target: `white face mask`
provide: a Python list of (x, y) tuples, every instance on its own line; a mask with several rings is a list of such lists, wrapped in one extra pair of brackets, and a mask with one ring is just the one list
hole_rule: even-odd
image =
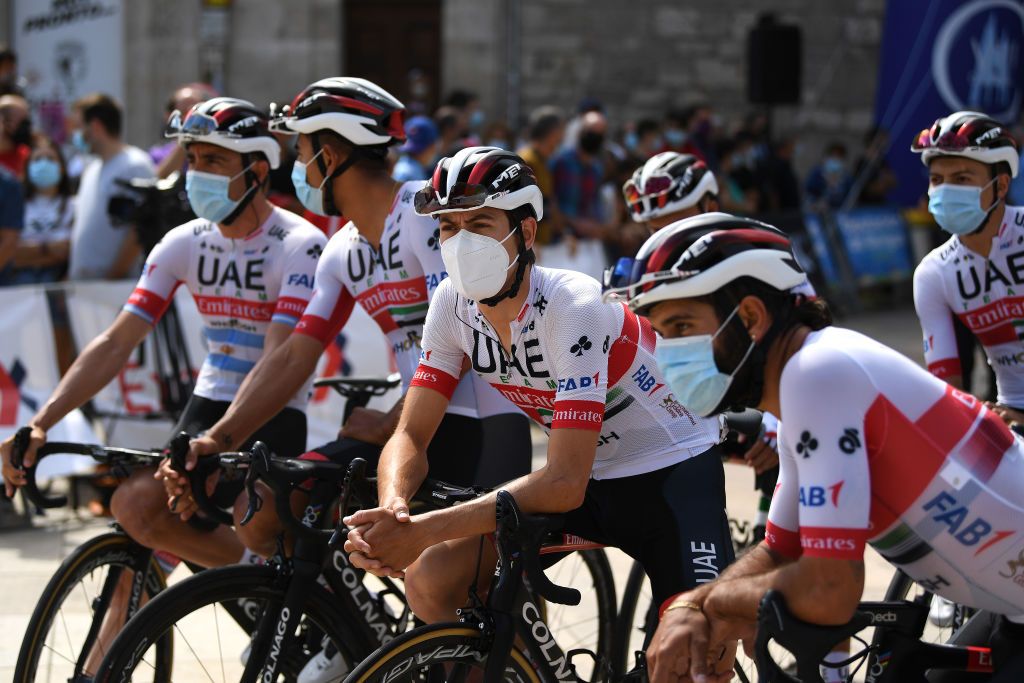
[(500, 292), (505, 283), (507, 271), (518, 261), (519, 255), (510, 264), (508, 253), (502, 244), (515, 234), (515, 229), (505, 238), (500, 241), (462, 229), (454, 236), (443, 242), (441, 246), (441, 255), (449, 276), (458, 292), (469, 299), (477, 301), (494, 296)]

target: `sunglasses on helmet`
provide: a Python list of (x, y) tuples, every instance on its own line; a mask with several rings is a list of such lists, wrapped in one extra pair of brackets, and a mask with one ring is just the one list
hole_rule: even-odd
[[(176, 137), (180, 136), (203, 137), (210, 135), (218, 131), (218, 123), (214, 117), (207, 114), (196, 112), (189, 114), (183, 118), (180, 111), (175, 110), (169, 118), (165, 131), (165, 137)], [(239, 137), (234, 134), (226, 132), (220, 132), (221, 135)]]
[(455, 183), (444, 200), (430, 184), (426, 185), (414, 195), (414, 207), (417, 213), (428, 214), (453, 210), (467, 210), (482, 207), (490, 195), (487, 186), (479, 184)]
[(649, 196), (658, 196), (666, 193), (671, 189), (673, 181), (672, 176), (665, 174), (658, 174), (648, 178), (640, 187), (631, 179), (626, 181), (623, 187), (623, 191), (627, 202), (638, 202), (641, 198)]

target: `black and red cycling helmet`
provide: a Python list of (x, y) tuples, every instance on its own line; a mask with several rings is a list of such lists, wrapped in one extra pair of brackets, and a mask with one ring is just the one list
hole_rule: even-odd
[(290, 134), (314, 134), (321, 131), (331, 131), (355, 147), (379, 149), (383, 155), (387, 147), (404, 141), (406, 137), (404, 126), (406, 110), (401, 102), (381, 87), (365, 79), (352, 77), (333, 77), (320, 80), (306, 87), (272, 119), (271, 128), (274, 132)]
[(165, 137), (176, 139), (183, 146), (193, 142), (201, 142), (216, 145), (242, 154), (259, 153), (264, 155), (272, 168), (278, 168), (280, 159), (280, 146), (269, 130), (269, 115), (247, 100), (225, 97), (216, 97), (194, 105), (186, 114), (176, 110), (170, 115), (165, 131)]
[(623, 258), (605, 274), (604, 298), (606, 302), (623, 301), (635, 312), (643, 313), (656, 303), (669, 300), (699, 297), (713, 294), (738, 278), (751, 277), (783, 292), (807, 285), (807, 277), (794, 256), (789, 238), (782, 231), (759, 221), (718, 212), (712, 212), (678, 221), (651, 236), (633, 259)]
[(419, 215), (432, 215), (491, 207), (508, 211), (529, 206), (538, 222), (543, 218), (543, 198), (534, 173), (528, 164), (515, 153), (495, 147), (466, 147), (450, 157), (445, 157), (437, 164), (429, 182), (415, 195), (414, 208)]
[(922, 162), (926, 165), (934, 158), (940, 156), (959, 156), (990, 165), (1002, 162), (1008, 163), (1012, 177), (1016, 177), (1019, 169), (1020, 150), (1017, 141), (1002, 124), (980, 112), (960, 111), (936, 120), (930, 128), (922, 130), (914, 140), (910, 150), (922, 154)]

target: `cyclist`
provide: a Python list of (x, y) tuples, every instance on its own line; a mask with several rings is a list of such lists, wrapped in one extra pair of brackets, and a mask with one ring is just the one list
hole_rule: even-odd
[(1024, 285), (1024, 276), (1019, 265), (1024, 256), (1024, 208), (1006, 204), (1011, 179), (1017, 176), (1019, 168), (1019, 143), (1004, 126), (982, 113), (961, 111), (939, 119), (915, 139), (911, 149), (919, 153), (929, 172), (929, 209), (941, 229), (950, 234), (950, 239), (925, 257), (914, 273), (914, 299), (924, 338), (924, 351), (929, 370), (959, 389), (964, 387), (954, 322), (957, 317), (980, 342), (996, 375), (998, 405), (990, 406), (1007, 421), (1024, 421), (1024, 345), (1016, 328), (1022, 302), (1015, 291)]
[[(532, 250), (543, 200), (530, 167), (516, 154), (492, 147), (472, 147), (440, 161), (430, 181), (415, 197), (417, 214), (441, 216), (441, 252), (450, 277), (440, 285), (428, 313), (420, 362), (396, 431), (384, 449), (378, 471), (381, 508), (360, 511), (345, 520), (352, 530), (345, 544), (355, 563), (382, 575), (406, 573), (406, 595), (416, 616), (429, 622), (453, 618), (473, 580), (487, 586), (496, 555), (479, 537), (495, 530), (495, 495), (445, 510), (409, 517), (407, 502), (427, 472), (422, 450), (445, 410), (468, 356), (473, 373), (485, 379), (550, 434), (546, 465), (506, 485), (525, 512), (566, 514), (564, 531), (621, 548), (645, 566), (658, 600), (717, 575), (733, 558), (727, 523), (717, 419), (700, 418), (677, 400), (654, 365), (655, 335), (651, 327), (623, 307), (603, 305), (598, 282), (581, 273), (534, 266)], [(634, 507), (628, 516), (620, 514), (624, 500)]]
[[(326, 240), (320, 232), (299, 217), (274, 207), (266, 198), (266, 182), (270, 170), (278, 165), (279, 146), (268, 130), (268, 115), (244, 99), (216, 98), (193, 107), (183, 119), (179, 112), (172, 116), (167, 133), (185, 147), (189, 165), (186, 186), (190, 204), (199, 217), (168, 232), (150, 254), (135, 289), (113, 324), (82, 351), (53, 393), (30, 423), (31, 439), (24, 463), (33, 463), (36, 449), (45, 442), (47, 430), (113, 380), (171, 303), (175, 289), (183, 283), (192, 294), (203, 320), (208, 349), (193, 392), (173, 432), (185, 431), (194, 435), (211, 426), (223, 413), (258, 357), (273, 350), (297, 323), (309, 297), (317, 258)], [(210, 530), (182, 522), (166, 509), (163, 485), (155, 479), (153, 469), (139, 469), (116, 489), (111, 508), (119, 524), (138, 543), (210, 567), (248, 560), (249, 554), (230, 528), (222, 526)], [(282, 453), (297, 455), (305, 449), (307, 385), (288, 397), (287, 403), (257, 435)], [(11, 465), (12, 436), (0, 446), (7, 494), (24, 483), (24, 473)], [(230, 507), (242, 485), (220, 485), (213, 499)]]
[(682, 219), (703, 213), (719, 210), (717, 181), (714, 174), (703, 161), (692, 155), (669, 151), (654, 155), (635, 171), (630, 179), (623, 185), (622, 192), (631, 217), (636, 222), (644, 224), (653, 232)]
[[(864, 581), (863, 550), (866, 542), (921, 584), (957, 602), (1006, 616), (1024, 615), (1024, 595), (1015, 579), (1024, 533), (1024, 446), (982, 402), (946, 384), (903, 356), (859, 333), (832, 327), (825, 303), (789, 291), (804, 277), (785, 234), (762, 223), (721, 213), (684, 220), (652, 236), (637, 255), (632, 273), (605, 297), (627, 301), (631, 309), (648, 317), (666, 341), (658, 347), (660, 365), (681, 401), (696, 395), (704, 405), (755, 405), (780, 415), (780, 483), (772, 502), (766, 541), (742, 557), (716, 581), (680, 595), (669, 604), (647, 653), (654, 681), (709, 680), (707, 654), (717, 656), (727, 640), (751, 635), (760, 599), (769, 588), (782, 592), (796, 617), (819, 625), (847, 623), (861, 596)], [(1007, 680), (1020, 680), (1022, 660), (1018, 625), (1000, 618), (994, 642), (1017, 638), (1018, 646), (994, 650), (996, 671), (1014, 671)]]
[[(447, 274), (440, 256), (437, 221), (413, 212), (413, 196), (423, 181), (398, 182), (387, 176), (387, 148), (404, 140), (404, 106), (383, 89), (364, 79), (341, 77), (321, 80), (306, 87), (272, 125), (275, 131), (298, 135), (298, 156), (292, 176), (299, 198), (308, 209), (320, 214), (340, 215), (341, 209), (352, 221), (329, 240), (317, 270), (312, 299), (296, 329), (279, 350), (260, 363), (226, 415), (192, 446), (192, 456), (218, 452), (244, 438), (281, 407), (283, 397), (310, 376), (325, 345), (332, 341), (358, 301), (388, 338), (405, 387), (412, 381), (420, 351), (420, 339), (430, 297)], [(470, 485), (476, 476), (488, 476), (496, 484), (528, 471), (530, 448), (528, 421), (511, 411), (493, 388), (471, 375), (462, 382), (431, 445), (431, 468), (434, 477)], [(340, 439), (307, 455), (344, 463), (359, 455), (373, 462), (392, 432), (402, 406), (401, 400), (388, 413), (358, 408), (343, 428)], [(269, 505), (242, 533), (250, 547), (269, 555), (274, 552), (280, 527)], [(479, 474), (477, 464), (484, 436), (484, 422), (502, 434), (503, 468)]]

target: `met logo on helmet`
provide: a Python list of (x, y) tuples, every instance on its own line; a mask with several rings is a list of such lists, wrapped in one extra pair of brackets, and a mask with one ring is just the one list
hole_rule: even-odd
[(492, 188), (496, 189), (504, 182), (509, 181), (515, 178), (519, 175), (522, 168), (521, 164), (517, 163), (507, 168), (492, 182)]
[(241, 129), (259, 124), (260, 118), (254, 115), (245, 118), (235, 123), (228, 127), (228, 132), (235, 132)]

